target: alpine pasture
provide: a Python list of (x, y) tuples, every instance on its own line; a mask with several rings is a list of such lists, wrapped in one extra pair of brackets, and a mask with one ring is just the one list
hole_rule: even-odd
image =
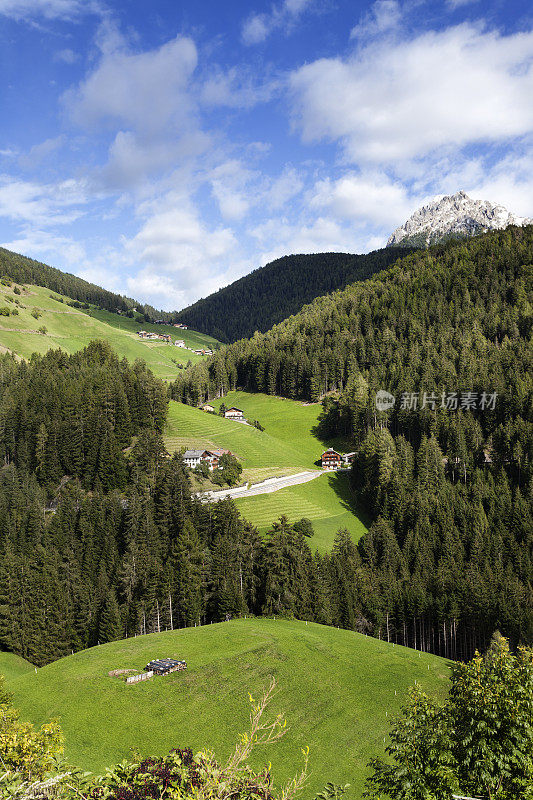
[[(40, 286), (19, 286), (20, 295), (15, 295), (12, 287), (0, 285), (0, 307), (10, 310), (10, 316), (0, 314), (0, 347), (26, 359), (34, 352), (42, 354), (51, 349), (61, 348), (68, 353), (73, 353), (85, 347), (94, 339), (103, 339), (108, 341), (120, 357), (125, 357), (132, 362), (138, 358), (143, 359), (157, 377), (169, 380), (175, 378), (179, 369), (178, 364), (186, 365), (189, 360), (193, 363), (204, 357), (194, 353), (191, 349), (212, 348), (216, 342), (212, 338), (192, 331), (175, 329), (168, 325), (153, 325), (136, 321), (120, 315), (94, 309), (84, 310), (68, 306), (68, 299)], [(160, 341), (141, 341), (135, 332), (141, 328), (150, 331), (172, 334), (173, 339), (183, 339), (189, 350)]]
[[(320, 455), (328, 445), (349, 450), (349, 443), (337, 440), (324, 442), (316, 431), (321, 404), (307, 404), (272, 396), (239, 391), (228, 393), (222, 400), (212, 401), (212, 405), (218, 409), (223, 401), (226, 407), (235, 406), (243, 410), (245, 417), (250, 421), (258, 420), (265, 430), (261, 432), (252, 426), (235, 422), (171, 400), (164, 443), (171, 452), (184, 448), (228, 448), (235, 454), (243, 465), (243, 481), (256, 482), (269, 477), (282, 476), (304, 470), (319, 469)], [(327, 473), (309, 482), (271, 493), (235, 501), (244, 516), (264, 532), (284, 513), (292, 523), (305, 516), (312, 521), (316, 534), (311, 543), (313, 549), (330, 550), (337, 530), (345, 526), (356, 540), (366, 531), (364, 519), (357, 509), (346, 474)]]
[(0, 651), (0, 673), (8, 682), (21, 676), (28, 672), (34, 671), (35, 667), (23, 658), (13, 653)]
[[(98, 771), (129, 756), (132, 747), (144, 755), (162, 755), (174, 747), (211, 748), (219, 759), (228, 757), (240, 733), (247, 729), (249, 708), (248, 691), (256, 698), (274, 676), (278, 689), (270, 713), (284, 712), (289, 732), (281, 741), (253, 754), (252, 763), (258, 767), (271, 760), (277, 786), (291, 778), (302, 761), (301, 748), (310, 747), (310, 773), (304, 796), (311, 799), (327, 780), (352, 784), (351, 796), (360, 796), (368, 760), (383, 748), (391, 717), (398, 712), (408, 687), (417, 681), (425, 691), (445, 693), (448, 681), (448, 664), (442, 659), (348, 631), (300, 621), (261, 618), (240, 620), (127, 639), (85, 650), (9, 681), (8, 687), (24, 717), (38, 724), (58, 716), (66, 738), (66, 756), (81, 768)], [(107, 674), (113, 669), (142, 668), (154, 657), (171, 657), (187, 660), (188, 670), (130, 685)]]

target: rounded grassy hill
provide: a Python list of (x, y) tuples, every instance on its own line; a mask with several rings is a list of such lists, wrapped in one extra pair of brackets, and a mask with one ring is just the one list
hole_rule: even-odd
[[(258, 765), (271, 761), (277, 785), (287, 780), (301, 764), (301, 748), (310, 746), (310, 776), (304, 797), (311, 797), (329, 780), (353, 785), (352, 797), (360, 797), (368, 759), (382, 750), (390, 719), (399, 709), (408, 687), (417, 681), (426, 690), (443, 694), (448, 684), (448, 664), (442, 659), (344, 630), (304, 622), (263, 619), (242, 619), (229, 622), (127, 639), (85, 650), (9, 681), (9, 687), (24, 718), (40, 723), (52, 717), (59, 717), (65, 734), (67, 758), (83, 768), (98, 771), (129, 756), (132, 747), (144, 755), (164, 754), (174, 747), (211, 748), (220, 760), (230, 754), (239, 733), (246, 730), (249, 710), (248, 691), (257, 697), (274, 676), (278, 690), (271, 711), (284, 711), (289, 731), (281, 741), (253, 754), (253, 762)], [(187, 661), (188, 670), (130, 685), (107, 674), (114, 669), (143, 668), (152, 658), (173, 657)]]
[(0, 651), (0, 675), (3, 675), (8, 682), (17, 678), (35, 669), (33, 665), (24, 659), (17, 655), (9, 652)]

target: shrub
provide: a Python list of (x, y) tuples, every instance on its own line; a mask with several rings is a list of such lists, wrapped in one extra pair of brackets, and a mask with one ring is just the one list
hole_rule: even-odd
[(34, 307), (31, 312), (32, 317), (33, 317), (36, 319), (40, 318), (42, 315), (39, 309), (35, 307)]
[(307, 518), (301, 518), (300, 520), (294, 523), (293, 528), (296, 531), (309, 538), (314, 535), (314, 529), (311, 521)]
[(21, 291), (19, 287), (17, 286), (15, 286), (13, 290), (14, 292), (14, 294), (19, 295), (21, 294)]
[(422, 692), (419, 687), (410, 690), (408, 701), (390, 734), (389, 761), (377, 758), (370, 761), (373, 773), (368, 780), (366, 797), (382, 800), (386, 798), (409, 800), (448, 800), (454, 794), (503, 800), (533, 800), (533, 648), (519, 648), (517, 655), (511, 654), (506, 639), (496, 634), (484, 658), (478, 652), (470, 663), (453, 663), (450, 694), (444, 703), (437, 702)]
[[(138, 762), (120, 764), (99, 779), (85, 796), (89, 800), (158, 800), (162, 798), (172, 800), (271, 800), (275, 795), (269, 766), (255, 772), (246, 762), (255, 746), (268, 744), (278, 740), (286, 733), (286, 725), (282, 714), (278, 714), (270, 721), (263, 721), (263, 715), (274, 693), (276, 681), (272, 680), (269, 688), (257, 703), (250, 694), (251, 707), (249, 731), (241, 735), (233, 753), (224, 765), (219, 765), (211, 752), (202, 752), (194, 756), (190, 748), (172, 750), (169, 755), (161, 758), (148, 758)], [(304, 785), (307, 773), (308, 748), (304, 753), (304, 765), (302, 771), (277, 795), (285, 800), (292, 800)]]
[(200, 461), (200, 463), (194, 468), (194, 473), (200, 477), (204, 478), (208, 478), (210, 472), (208, 464), (204, 461)]
[(219, 472), (222, 476), (224, 482), (231, 486), (235, 486), (238, 482), (243, 469), (241, 464), (233, 454), (225, 454), (220, 458), (219, 465), (220, 467)]
[(20, 722), (18, 713), (11, 703), (11, 698), (6, 692), (4, 686), (4, 679), (0, 675), (0, 757), (3, 770), (10, 774), (13, 780), (23, 781), (32, 781), (42, 779), (55, 763), (56, 758), (63, 753), (63, 738), (58, 723), (54, 722), (44, 725), (36, 731), (31, 723)]
[(47, 330), (46, 326), (42, 325), (44, 326), (39, 327), (38, 332), (43, 335), (46, 335), (47, 331)]
[(7, 316), (9, 316), (11, 312), (11, 310), (6, 306), (2, 307), (0, 307), (0, 315)]

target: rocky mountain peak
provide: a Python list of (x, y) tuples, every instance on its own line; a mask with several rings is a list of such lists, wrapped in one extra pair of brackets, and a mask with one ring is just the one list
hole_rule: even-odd
[(420, 208), (401, 226), (396, 229), (387, 242), (387, 246), (396, 245), (426, 247), (447, 238), (459, 238), (473, 236), (494, 229), (503, 229), (510, 225), (524, 225), (533, 224), (533, 219), (516, 216), (501, 205), (486, 201), (474, 200), (461, 190), (454, 194), (435, 198), (432, 202)]

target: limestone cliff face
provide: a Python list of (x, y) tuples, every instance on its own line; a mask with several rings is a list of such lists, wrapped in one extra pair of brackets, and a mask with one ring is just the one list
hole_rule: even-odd
[(473, 200), (462, 190), (455, 194), (439, 198), (417, 210), (402, 226), (398, 227), (388, 239), (387, 246), (397, 245), (426, 247), (444, 239), (468, 237), (494, 229), (503, 229), (510, 225), (524, 225), (533, 224), (533, 219), (516, 216), (502, 206), (486, 201)]

